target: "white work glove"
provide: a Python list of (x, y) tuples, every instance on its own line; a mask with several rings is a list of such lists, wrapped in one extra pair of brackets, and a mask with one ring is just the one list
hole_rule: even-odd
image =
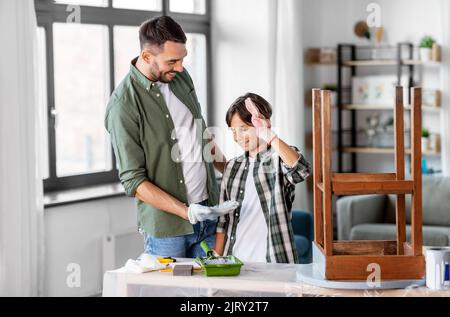
[(210, 207), (197, 204), (191, 204), (188, 209), (188, 217), (191, 224), (195, 224), (202, 221), (209, 220), (215, 220), (219, 217), (229, 213), (235, 210), (240, 204), (236, 201), (232, 201), (230, 200), (218, 205)]
[(258, 109), (254, 103), (251, 98), (247, 98), (245, 101), (246, 108), (252, 115), (251, 121), (256, 130), (256, 135), (270, 145), (277, 136), (275, 132), (271, 128), (271, 123), (270, 119), (266, 119), (263, 115), (260, 114)]

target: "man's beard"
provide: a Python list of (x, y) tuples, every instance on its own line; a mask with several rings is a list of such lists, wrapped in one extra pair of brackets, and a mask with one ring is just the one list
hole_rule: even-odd
[(158, 66), (155, 64), (152, 70), (151, 69), (152, 77), (156, 79), (156, 81), (164, 83), (168, 83), (172, 81), (175, 77), (174, 75), (173, 78), (169, 79), (166, 79), (164, 76), (168, 74), (172, 73), (176, 76), (177, 72), (168, 72), (164, 73), (160, 72)]
[[(158, 81), (165, 83), (169, 83), (170, 82), (175, 78), (176, 72), (173, 72), (174, 76), (170, 79), (165, 79), (165, 77), (163, 77), (163, 74), (160, 75), (158, 79)], [(164, 73), (165, 75), (168, 74), (173, 73), (171, 72), (167, 72), (169, 73)]]

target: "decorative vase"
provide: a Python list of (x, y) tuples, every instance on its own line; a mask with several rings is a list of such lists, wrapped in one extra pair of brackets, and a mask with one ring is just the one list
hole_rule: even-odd
[(431, 48), (420, 48), (420, 60), (424, 62), (432, 61), (431, 60), (431, 54), (432, 52)]
[(436, 43), (434, 43), (431, 50), (431, 60), (434, 61), (438, 62), (441, 61), (441, 46)]

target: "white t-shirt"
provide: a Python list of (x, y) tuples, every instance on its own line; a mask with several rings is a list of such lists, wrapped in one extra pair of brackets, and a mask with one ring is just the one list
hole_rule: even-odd
[(201, 133), (197, 133), (197, 126), (195, 125), (194, 118), (191, 112), (173, 93), (170, 89), (168, 83), (158, 83), (161, 92), (163, 95), (174, 124), (175, 130), (172, 134), (172, 137), (176, 137), (181, 156), (178, 158), (182, 163), (183, 174), (187, 193), (188, 204), (197, 203), (208, 199), (207, 184), (207, 174), (205, 165), (202, 158), (201, 137)]
[(254, 159), (249, 157), (250, 162), (245, 187), (244, 198), (241, 205), (239, 220), (236, 231), (236, 241), (233, 247), (232, 254), (242, 261), (257, 262), (266, 262), (268, 227), (264, 216), (254, 180), (253, 172), (254, 166)]

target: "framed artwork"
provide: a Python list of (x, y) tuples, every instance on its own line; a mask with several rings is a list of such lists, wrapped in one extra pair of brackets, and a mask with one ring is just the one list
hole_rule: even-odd
[[(356, 76), (352, 78), (352, 103), (355, 104), (380, 105), (393, 105), (395, 101), (395, 88), (397, 84), (397, 77), (393, 75), (384, 76), (378, 75), (376, 76)], [(407, 77), (405, 76), (402, 80), (401, 84), (405, 87), (407, 87)], [(404, 100), (407, 100), (407, 88), (404, 88)]]

